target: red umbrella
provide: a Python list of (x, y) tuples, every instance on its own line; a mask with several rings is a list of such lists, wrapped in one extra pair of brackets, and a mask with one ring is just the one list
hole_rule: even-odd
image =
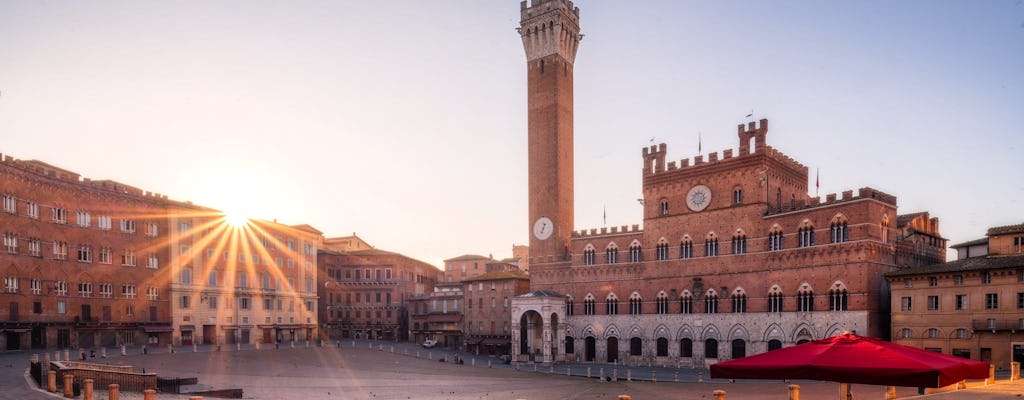
[(889, 386), (930, 387), (942, 387), (967, 379), (983, 379), (988, 377), (989, 365), (985, 363), (892, 343), (872, 338), (846, 333), (837, 336), (739, 359), (713, 364), (710, 369), (711, 378), (754, 379), (804, 379)]

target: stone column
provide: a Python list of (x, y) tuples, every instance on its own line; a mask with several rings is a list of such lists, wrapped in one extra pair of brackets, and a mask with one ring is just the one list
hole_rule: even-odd
[(552, 334), (553, 336), (550, 320), (544, 320), (542, 328), (543, 330), (542, 335), (543, 345), (542, 350), (543, 358), (543, 362), (548, 363), (552, 362)]
[(537, 328), (535, 323), (528, 321), (527, 326), (526, 332), (527, 338), (526, 342), (528, 354), (533, 355), (537, 345), (535, 336), (537, 331), (536, 330)]
[(63, 394), (65, 398), (74, 398), (73, 387), (73, 374), (65, 374), (63, 377)]
[(520, 327), (519, 323), (513, 323), (511, 330), (511, 352), (510, 356), (513, 363), (518, 363), (518, 357), (521, 353), (520, 344)]

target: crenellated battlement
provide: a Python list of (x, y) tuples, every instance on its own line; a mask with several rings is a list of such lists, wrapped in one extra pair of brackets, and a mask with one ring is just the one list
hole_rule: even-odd
[(533, 61), (552, 54), (559, 54), (570, 63), (574, 62), (578, 47), (582, 37), (579, 33), (579, 9), (570, 0), (533, 0), (531, 4), (524, 0), (521, 4), (521, 24), (517, 31), (521, 36), (528, 61)]
[(827, 194), (823, 202), (820, 197), (813, 197), (806, 200), (795, 200), (788, 203), (784, 202), (781, 206), (769, 205), (767, 215), (779, 214), (797, 211), (803, 211), (814, 208), (825, 207), (867, 199), (873, 199), (894, 207), (898, 204), (896, 197), (869, 187), (864, 187), (857, 190), (856, 196), (853, 190), (848, 190), (844, 191), (839, 194), (833, 193)]
[(151, 192), (111, 180), (94, 180), (86, 178), (75, 172), (57, 167), (38, 160), (21, 160), (5, 154), (0, 154), (0, 165), (5, 165), (26, 172), (57, 180), (86, 186), (125, 195), (141, 197), (158, 200), (168, 200), (168, 196), (157, 193)]
[(635, 224), (631, 225), (627, 225), (597, 228), (586, 230), (573, 231), (572, 236), (574, 238), (609, 236), (627, 234), (632, 234), (641, 233), (642, 231), (639, 224)]
[(768, 157), (785, 166), (790, 169), (796, 170), (798, 171), (807, 169), (807, 167), (801, 163), (779, 151), (770, 146), (766, 146), (765, 151)]

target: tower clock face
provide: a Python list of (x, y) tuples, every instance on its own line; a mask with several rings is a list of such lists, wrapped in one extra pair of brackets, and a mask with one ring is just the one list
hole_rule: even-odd
[(703, 211), (710, 203), (711, 199), (711, 190), (705, 185), (696, 185), (687, 192), (686, 199), (687, 208), (695, 212)]
[(546, 240), (552, 235), (554, 226), (551, 220), (547, 217), (539, 217), (535, 222), (533, 226), (533, 233), (535, 237), (539, 240)]

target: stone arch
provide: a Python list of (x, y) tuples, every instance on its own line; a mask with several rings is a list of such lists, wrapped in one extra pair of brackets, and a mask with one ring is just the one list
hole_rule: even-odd
[(575, 330), (572, 326), (567, 326), (565, 330), (565, 335), (568, 336), (577, 337)]
[(773, 339), (782, 341), (786, 341), (786, 336), (782, 327), (777, 323), (771, 323), (765, 330), (763, 336), (763, 341), (767, 342)]
[(802, 340), (814, 340), (818, 337), (814, 330), (812, 326), (806, 323), (800, 323), (793, 329), (791, 339), (791, 343), (797, 343)]
[(652, 338), (656, 339), (660, 337), (669, 338), (670, 332), (667, 326), (663, 324), (659, 324), (653, 331)]
[(737, 324), (732, 327), (728, 336), (728, 340), (731, 341), (737, 339), (741, 339), (745, 341), (750, 342), (751, 341), (749, 332), (746, 329), (742, 324)]
[(597, 333), (592, 325), (588, 325), (583, 328), (582, 333), (582, 337), (597, 337)]
[(722, 338), (719, 329), (714, 324), (710, 324), (705, 327), (701, 334), (700, 340), (702, 341), (708, 339), (715, 339), (721, 342)]
[(641, 327), (637, 325), (634, 325), (630, 327), (629, 333), (627, 336), (631, 338), (634, 337), (639, 337), (643, 338), (644, 336), (644, 331)]
[(831, 325), (826, 329), (826, 333), (824, 338), (828, 338), (836, 336), (848, 331), (837, 323)]
[(768, 294), (783, 294), (783, 291), (779, 284), (773, 284), (770, 288), (768, 292)]
[(602, 339), (606, 339), (608, 338), (615, 337), (617, 338), (621, 336), (620, 332), (616, 325), (612, 324), (611, 324), (604, 330)]
[(596, 250), (595, 246), (591, 243), (587, 243), (584, 247), (583, 251), (594, 251)]
[(697, 338), (692, 327), (687, 324), (683, 324), (679, 329), (676, 334), (676, 339), (678, 340), (686, 338), (693, 339)]

